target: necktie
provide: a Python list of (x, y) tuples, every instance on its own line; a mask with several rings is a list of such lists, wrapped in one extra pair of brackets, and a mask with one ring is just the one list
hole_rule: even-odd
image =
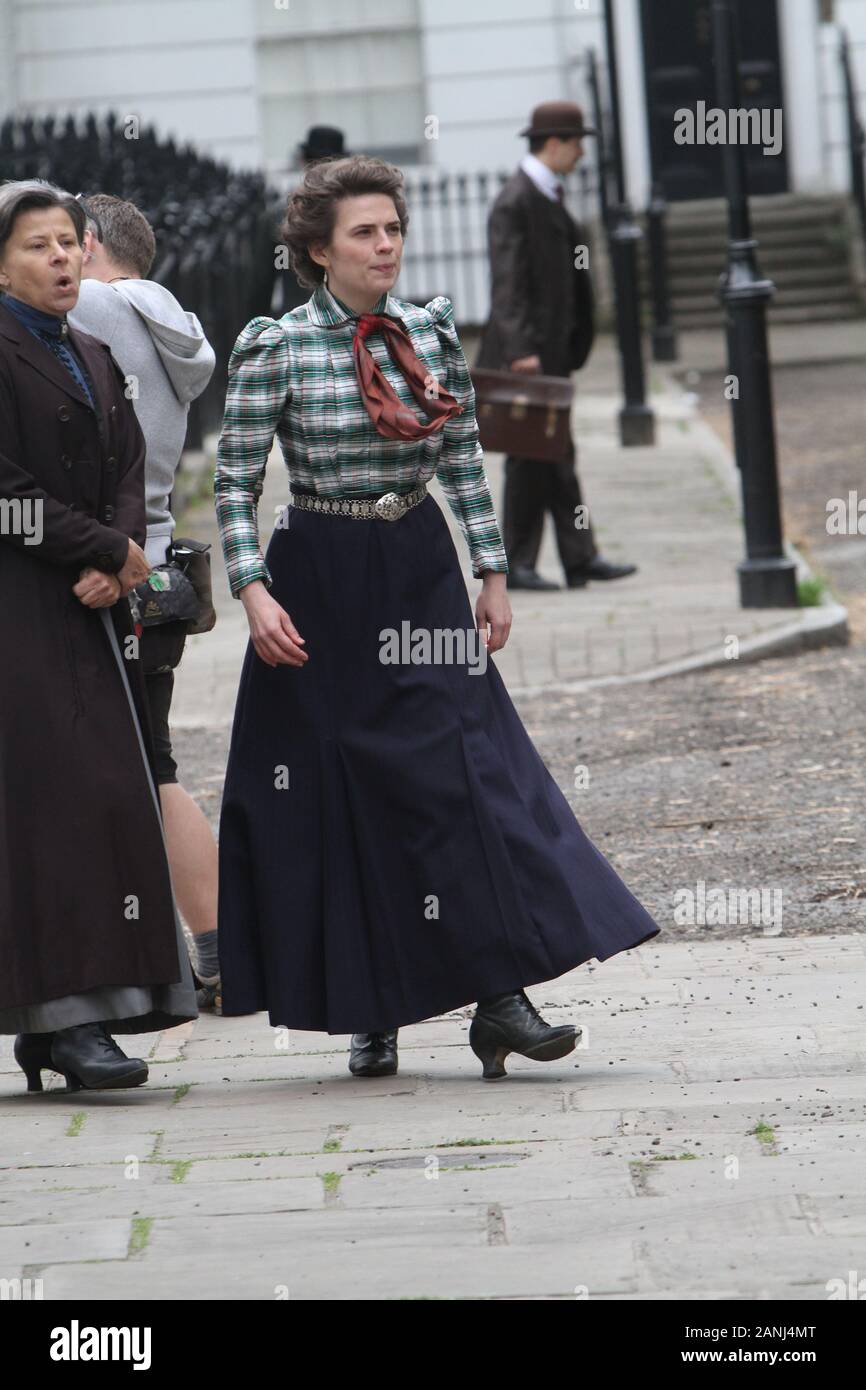
[[(454, 397), (439, 387), (432, 375), (418, 358), (406, 331), (391, 319), (381, 315), (363, 314), (358, 319), (353, 345), (355, 371), (364, 404), (378, 432), (386, 438), (408, 440), (423, 438), (442, 426), (454, 415), (461, 413), (463, 408)], [(390, 356), (402, 373), (413, 396), (429, 419), (422, 423), (399, 399), (370, 352), (365, 340), (370, 333), (378, 329), (383, 333)], [(435, 382), (435, 393), (427, 394), (430, 384)]]
[(561, 183), (557, 182), (555, 189), (555, 196), (559, 204), (564, 204), (564, 190)]

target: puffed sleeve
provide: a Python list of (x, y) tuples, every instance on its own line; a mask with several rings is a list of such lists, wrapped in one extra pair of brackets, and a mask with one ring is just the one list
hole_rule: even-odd
[(222, 429), (218, 445), (214, 484), (215, 502), (221, 542), (232, 593), (237, 598), (242, 588), (260, 578), (270, 588), (272, 581), (260, 549), (258, 531), (258, 503), (263, 487), (267, 462), (281, 414), (290, 395), (290, 365), (288, 337), (277, 321), (267, 317), (257, 317), (240, 333), (229, 360), (227, 393)]
[(437, 473), (445, 494), (469, 547), (474, 577), (479, 577), (486, 571), (508, 572), (508, 564), (483, 462), (483, 455), (475, 413), (475, 394), (468, 365), (457, 335), (451, 300), (439, 295), (425, 306), (432, 317), (437, 331), (446, 365), (445, 389), (464, 406), (461, 413), (452, 417), (443, 428), (443, 441)]

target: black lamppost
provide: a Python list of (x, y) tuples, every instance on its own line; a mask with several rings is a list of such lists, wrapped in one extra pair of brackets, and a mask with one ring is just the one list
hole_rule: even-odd
[(650, 281), (653, 306), (653, 320), (652, 339), (654, 360), (662, 362), (676, 361), (678, 356), (676, 329), (672, 321), (667, 261), (666, 222), (667, 206), (660, 183), (656, 182), (652, 185), (651, 199), (647, 210), (648, 244)]
[[(742, 607), (797, 607), (796, 565), (784, 552), (777, 466), (774, 416), (766, 318), (767, 305), (775, 293), (775, 285), (760, 273), (755, 253), (758, 244), (752, 236), (743, 145), (729, 139), (722, 147), (729, 230), (728, 266), (720, 281), (719, 297), (726, 311), (729, 373), (733, 379), (732, 411), (736, 458), (740, 469), (747, 557), (738, 567)], [(732, 0), (713, 0), (713, 27), (717, 106), (726, 112), (740, 108), (737, 38)]]
[(616, 320), (625, 402), (620, 414), (620, 439), (624, 446), (652, 445), (655, 441), (655, 415), (646, 402), (638, 264), (638, 246), (643, 234), (635, 219), (626, 197), (621, 132), (617, 54), (612, 0), (605, 0), (605, 28), (611, 105), (613, 153), (616, 182), (616, 201), (610, 208), (609, 241), (615, 289)]

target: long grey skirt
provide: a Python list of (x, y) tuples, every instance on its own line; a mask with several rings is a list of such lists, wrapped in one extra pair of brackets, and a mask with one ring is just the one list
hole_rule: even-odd
[[(174, 914), (181, 979), (175, 983), (152, 986), (106, 986), (28, 1006), (0, 1010), (0, 1034), (49, 1032), (84, 1023), (101, 1021), (109, 1024), (111, 1033), (125, 1034), (157, 1031), (196, 1018), (198, 1013), (189, 956), (180, 919), (175, 905)], [(100, 615), (121, 676), (156, 812), (159, 820), (159, 800), (148, 762), (137, 714), (116, 635), (107, 610), (101, 610)]]

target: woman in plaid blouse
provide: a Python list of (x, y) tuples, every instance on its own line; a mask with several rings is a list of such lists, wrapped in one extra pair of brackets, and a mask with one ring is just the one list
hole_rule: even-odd
[[(408, 217), (399, 170), (378, 160), (356, 156), (313, 165), (289, 199), (283, 233), (295, 274), (314, 290), (310, 301), (278, 319), (255, 318), (241, 334), (233, 351), (215, 482), (216, 504), (230, 585), (245, 607), (251, 635), (241, 677), (220, 826), (220, 943), (225, 1015), (268, 1010), (272, 1025), (353, 1035), (349, 1066), (354, 1075), (389, 1075), (397, 1070), (397, 1028), (478, 1001), (469, 1039), (487, 1078), (503, 1076), (507, 1053), (551, 1061), (573, 1050), (579, 1029), (546, 1024), (525, 994), (525, 986), (553, 978), (594, 957), (601, 960), (654, 936), (659, 929), (583, 832), (532, 744), (489, 657), (508, 639), (512, 615), (505, 587), (507, 564), (479, 446), (471, 380), (447, 298), (419, 307), (389, 294), (399, 274)], [(289, 472), (292, 500), (263, 558), (258, 543), (257, 504), (275, 436)], [(473, 614), (447, 523), (425, 484), (436, 473), (463, 532), (481, 588)]]

